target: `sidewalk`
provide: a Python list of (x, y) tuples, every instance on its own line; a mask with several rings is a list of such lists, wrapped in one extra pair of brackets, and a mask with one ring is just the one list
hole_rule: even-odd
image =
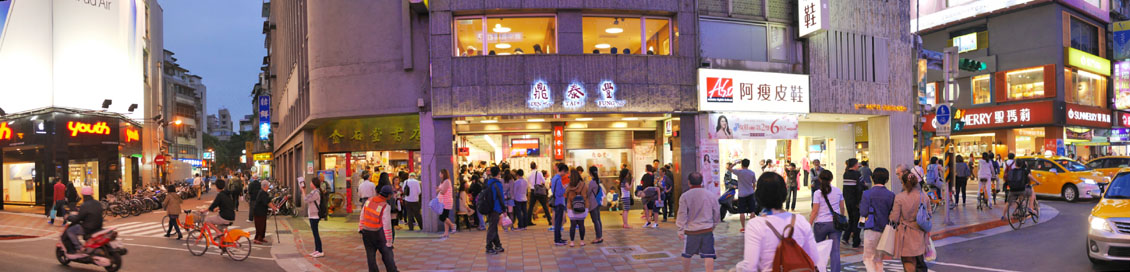
[[(535, 226), (519, 232), (500, 232), (503, 246), (507, 249), (505, 253), (493, 256), (485, 256), (485, 231), (461, 230), (445, 241), (438, 240), (439, 234), (397, 230), (395, 244), (395, 258), (400, 270), (512, 271), (681, 271), (681, 251), (683, 243), (677, 239), (673, 218), (656, 229), (643, 229), (639, 209), (632, 209), (629, 220), (632, 229), (622, 230), (619, 212), (603, 212), (604, 244), (572, 248), (553, 246), (553, 232), (546, 231), (545, 219), (534, 220)], [(326, 258), (301, 257), (314, 266), (326, 271), (348, 272), (365, 271), (367, 267), (364, 248), (357, 230), (357, 213), (349, 217), (334, 217), (319, 224)], [(1007, 224), (999, 220), (1002, 203), (990, 210), (978, 211), (972, 201), (967, 205), (955, 208), (952, 215), (957, 224), (947, 226), (942, 223), (942, 210), (938, 211), (933, 219), (935, 228), (934, 240), (962, 235)], [(718, 256), (715, 267), (721, 269), (734, 267), (742, 258), (743, 248), (738, 215), (729, 215), (715, 230), (715, 246)], [(297, 254), (305, 255), (314, 250), (313, 240), (306, 218), (289, 218), (286, 223), (293, 231)], [(841, 246), (844, 265), (861, 260), (862, 250)], [(596, 238), (590, 219), (586, 223), (586, 243)], [(693, 263), (696, 270), (702, 270), (701, 261), (696, 258)], [(795, 212), (806, 217), (811, 209), (805, 208)], [(568, 222), (563, 237), (568, 240)], [(800, 207), (810, 206), (798, 202)]]

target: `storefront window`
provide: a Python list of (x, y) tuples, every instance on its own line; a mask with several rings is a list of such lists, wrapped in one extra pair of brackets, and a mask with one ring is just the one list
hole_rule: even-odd
[(1044, 67), (1035, 67), (1006, 73), (1006, 77), (1008, 92), (1008, 100), (1019, 100), (1037, 98), (1044, 96)]
[(701, 32), (700, 36), (703, 41), (712, 41), (701, 43), (702, 57), (753, 61), (768, 61), (767, 27), (762, 25), (734, 22), (707, 20), (699, 20)]
[(671, 55), (674, 41), (671, 21), (667, 18), (657, 18), (643, 17), (641, 22), (641, 17), (597, 17), (586, 17), (582, 18), (583, 30), (583, 46), (585, 54), (636, 54), (659, 55)]
[(556, 42), (557, 38), (556, 19), (551, 16), (522, 16), (506, 17), (474, 16), (457, 18), (454, 27), (456, 33), (454, 53), (457, 56), (498, 55), (533, 54), (555, 54), (557, 50)]
[(1098, 28), (1095, 26), (1075, 18), (1071, 18), (1070, 23), (1071, 47), (1095, 55), (1099, 55), (1098, 40)]
[(1065, 72), (1065, 79), (1068, 84), (1066, 90), (1066, 98), (1068, 103), (1090, 106), (1101, 107), (1105, 104), (1103, 100), (1106, 96), (1107, 81), (1105, 77), (1084, 71), (1067, 69)]
[(992, 94), (991, 89), (991, 84), (990, 75), (986, 74), (987, 75), (982, 75), (973, 77), (971, 82), (972, 84), (973, 104), (980, 104), (992, 102), (991, 101)]
[(34, 178), (35, 174), (34, 167), (34, 163), (3, 163), (4, 176), (3, 174), (4, 190), (4, 202), (19, 202), (34, 203), (36, 199), (35, 192), (35, 183)]
[(1015, 154), (1019, 156), (1024, 155), (1033, 155), (1038, 154), (1045, 138), (1045, 128), (1025, 128), (1021, 129), (1012, 129), (1015, 136)]

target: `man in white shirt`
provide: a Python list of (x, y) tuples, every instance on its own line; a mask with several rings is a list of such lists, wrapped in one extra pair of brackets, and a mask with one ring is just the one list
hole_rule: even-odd
[(363, 205), (370, 198), (376, 196), (376, 188), (374, 183), (370, 181), (371, 175), (369, 172), (363, 172), (361, 176), (362, 180), (361, 184), (359, 186), (359, 190), (360, 203)]
[(198, 196), (198, 200), (202, 199), (201, 187), (203, 186), (203, 182), (201, 177), (200, 174), (195, 174), (195, 178), (194, 178), (192, 186)]
[(406, 221), (409, 226), (409, 231), (414, 230), (414, 226), (418, 225), (422, 231), (423, 229), (422, 224), (421, 205), (420, 201), (421, 191), (421, 184), (417, 177), (416, 173), (410, 173), (404, 183), (402, 187), (405, 193), (404, 201), (406, 210), (407, 210)]
[(536, 163), (531, 162), (530, 167), (529, 181), (531, 185), (531, 189), (530, 200), (528, 204), (528, 210), (526, 215), (531, 218), (528, 223), (528, 226), (535, 226), (532, 219), (536, 205), (539, 203), (544, 213), (547, 225), (552, 225), (549, 206), (548, 205), (548, 189), (545, 178), (542, 173), (538, 169)]

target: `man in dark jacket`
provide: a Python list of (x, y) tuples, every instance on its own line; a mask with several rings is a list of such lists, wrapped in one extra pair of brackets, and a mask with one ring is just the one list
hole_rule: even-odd
[(101, 204), (92, 198), (93, 190), (91, 187), (84, 187), (82, 193), (84, 202), (77, 212), (74, 212), (66, 219), (73, 223), (65, 232), (65, 236), (69, 241), (71, 246), (67, 248), (67, 257), (72, 259), (85, 257), (85, 254), (76, 251), (82, 248), (82, 244), (79, 235), (92, 234), (102, 229), (103, 223), (102, 215), (103, 211)]
[(224, 191), (225, 183), (219, 180), (213, 184), (217, 189), (218, 192), (212, 204), (208, 207), (208, 211), (218, 213), (218, 215), (214, 214), (209, 216), (205, 219), (205, 222), (218, 226), (231, 224), (236, 218), (234, 209), (236, 202), (232, 197), (236, 194), (232, 191)]
[(256, 180), (252, 183), (257, 185), (256, 193), (250, 195), (250, 198), (253, 199), (251, 209), (254, 215), (255, 235), (254, 243), (259, 244), (264, 244), (268, 242), (264, 239), (267, 230), (266, 223), (269, 209), (273, 209), (267, 190), (269, 187), (269, 183), (265, 181), (261, 182)]
[(249, 203), (252, 208), (248, 212), (248, 222), (252, 222), (254, 218), (254, 211), (255, 209), (253, 205), (255, 203), (261, 189), (261, 182), (257, 179), (253, 179), (248, 185), (247, 189), (248, 191), (247, 198)]

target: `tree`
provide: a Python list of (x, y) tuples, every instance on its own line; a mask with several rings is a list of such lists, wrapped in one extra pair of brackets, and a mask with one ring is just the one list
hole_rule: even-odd
[(248, 164), (240, 162), (240, 156), (246, 155), (241, 152), (245, 149), (245, 142), (253, 135), (247, 134), (236, 134), (230, 137), (228, 141), (223, 141), (218, 138), (208, 134), (204, 134), (204, 148), (213, 150), (214, 162), (212, 166), (212, 172), (218, 174), (233, 173), (237, 171), (245, 171), (249, 170)]

